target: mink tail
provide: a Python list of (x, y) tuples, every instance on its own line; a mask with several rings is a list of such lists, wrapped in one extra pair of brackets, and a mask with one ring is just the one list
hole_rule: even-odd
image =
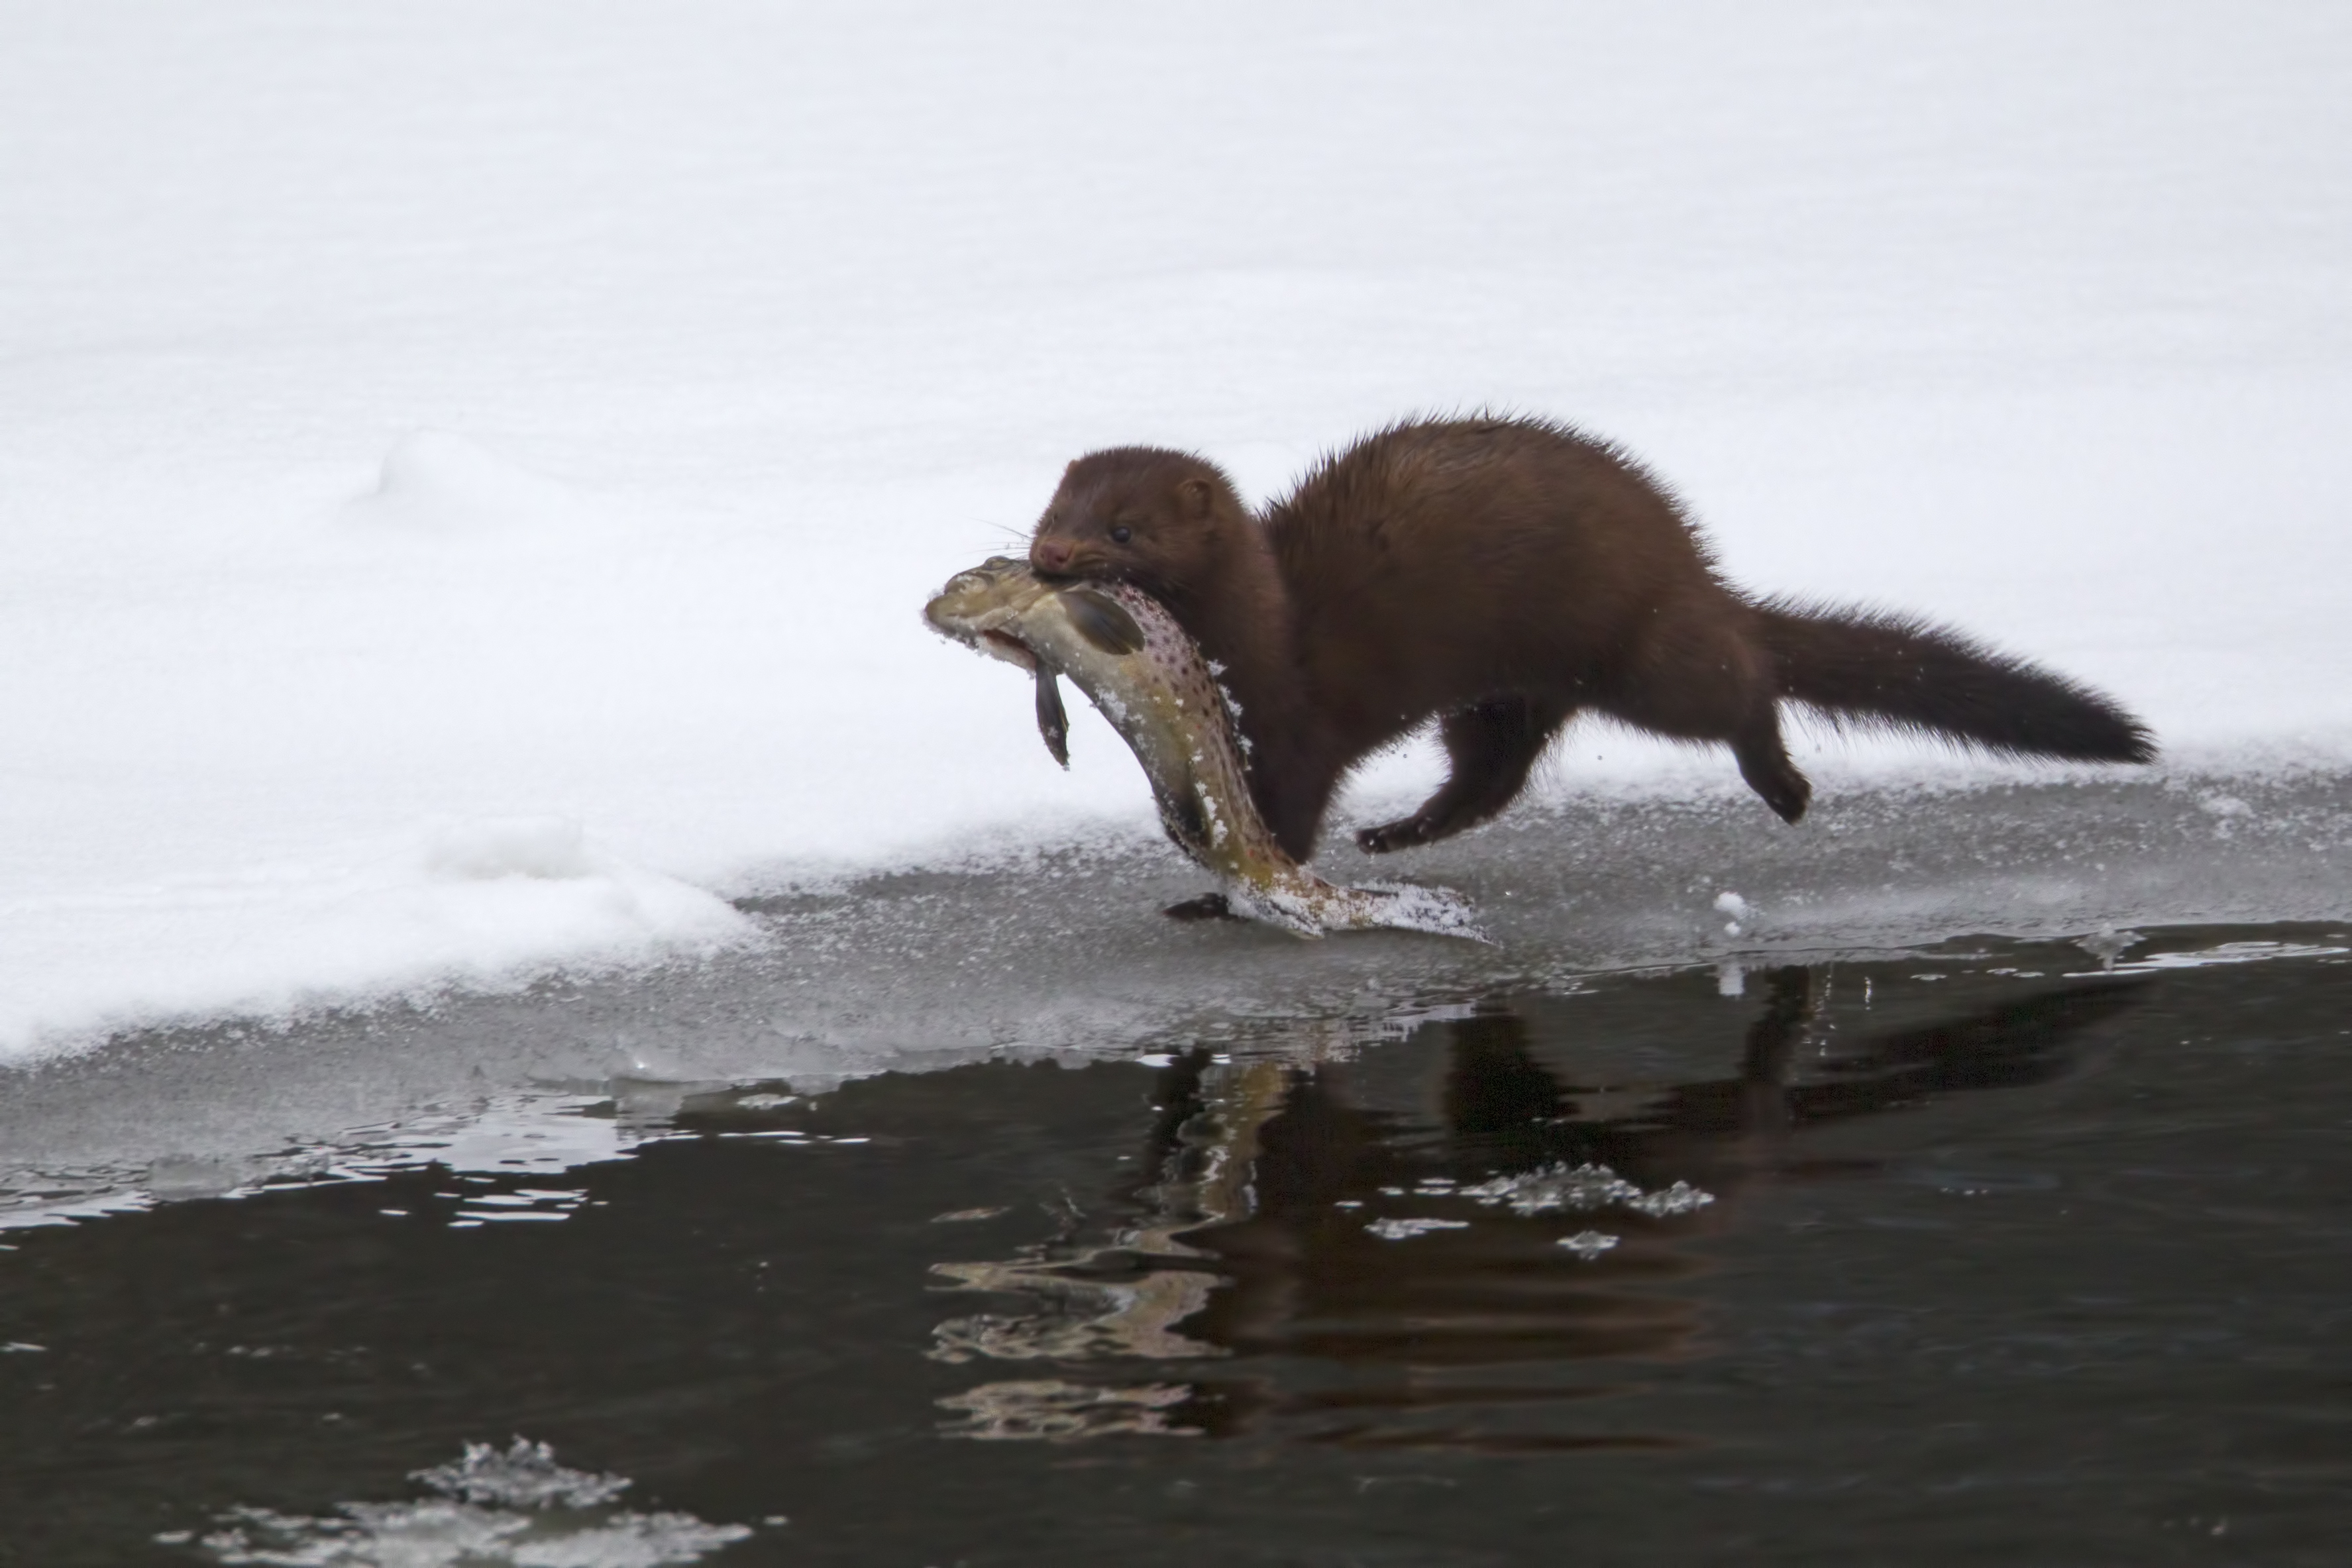
[(1921, 620), (1895, 613), (1835, 610), (1775, 600), (1755, 606), (1762, 639), (1776, 665), (1779, 695), (1818, 710), (1830, 723), (1928, 732), (2001, 754), (2095, 761), (2148, 762), (2156, 756), (2155, 737), (2146, 726), (2109, 698), (2081, 685)]

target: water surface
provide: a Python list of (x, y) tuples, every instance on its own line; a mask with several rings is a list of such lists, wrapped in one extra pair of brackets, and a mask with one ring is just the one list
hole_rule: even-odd
[(1381, 1039), (1294, 1018), (1121, 1061), (982, 1061), (845, 1082), (557, 1083), (366, 1130), (240, 1187), (6, 1235), (0, 1281), (0, 1557), (38, 1564), (169, 1563), (1495, 1563), (1529, 1562), (2314, 1563), (2339, 1561), (2352, 1458), (2352, 972), (2340, 930), (2173, 928), (2124, 945), (1972, 941), (1864, 959), (1601, 975), (1463, 998)]

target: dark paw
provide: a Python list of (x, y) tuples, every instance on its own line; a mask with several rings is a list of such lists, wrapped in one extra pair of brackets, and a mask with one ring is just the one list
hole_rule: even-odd
[(1775, 813), (1792, 825), (1805, 815), (1812, 792), (1811, 782), (1783, 756), (1758, 758), (1743, 753), (1738, 758), (1742, 778)]
[(1799, 779), (1794, 788), (1777, 788), (1764, 795), (1767, 804), (1788, 823), (1795, 824), (1806, 814), (1811, 792), (1809, 783)]
[(1425, 843), (1435, 836), (1428, 821), (1421, 816), (1413, 816), (1359, 831), (1355, 836), (1358, 846), (1368, 853), (1384, 853)]
[(1161, 912), (1165, 916), (1185, 922), (1222, 919), (1229, 920), (1241, 918), (1233, 913), (1227, 896), (1221, 893), (1212, 893), (1166, 906)]

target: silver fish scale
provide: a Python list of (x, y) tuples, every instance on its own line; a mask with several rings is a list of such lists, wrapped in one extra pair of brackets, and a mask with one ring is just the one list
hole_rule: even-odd
[[(1193, 750), (1192, 761), (1202, 776), (1203, 803), (1222, 799), (1240, 803), (1253, 800), (1242, 759), (1238, 728), (1228, 696), (1212, 674), (1195, 643), (1159, 600), (1129, 583), (1104, 584), (1106, 591), (1135, 619), (1145, 638), (1143, 653), (1162, 672), (1185, 708), (1213, 716), (1204, 742)], [(1280, 853), (1262, 818), (1253, 810), (1224, 813), (1226, 829), (1240, 833), (1244, 853), (1255, 859)], [(1171, 836), (1184, 843), (1180, 823), (1168, 822)], [(1209, 846), (1185, 844), (1197, 853)]]

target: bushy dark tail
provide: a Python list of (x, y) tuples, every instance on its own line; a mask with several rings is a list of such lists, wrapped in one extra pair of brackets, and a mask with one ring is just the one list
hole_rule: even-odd
[(2147, 762), (2157, 755), (2154, 736), (2143, 724), (2103, 695), (2021, 660), (1994, 652), (1957, 632), (1910, 617), (1883, 612), (1836, 611), (1782, 601), (1757, 605), (1763, 640), (1777, 664), (1780, 695), (1813, 706), (1832, 723), (1929, 732), (2003, 754), (2087, 760)]

